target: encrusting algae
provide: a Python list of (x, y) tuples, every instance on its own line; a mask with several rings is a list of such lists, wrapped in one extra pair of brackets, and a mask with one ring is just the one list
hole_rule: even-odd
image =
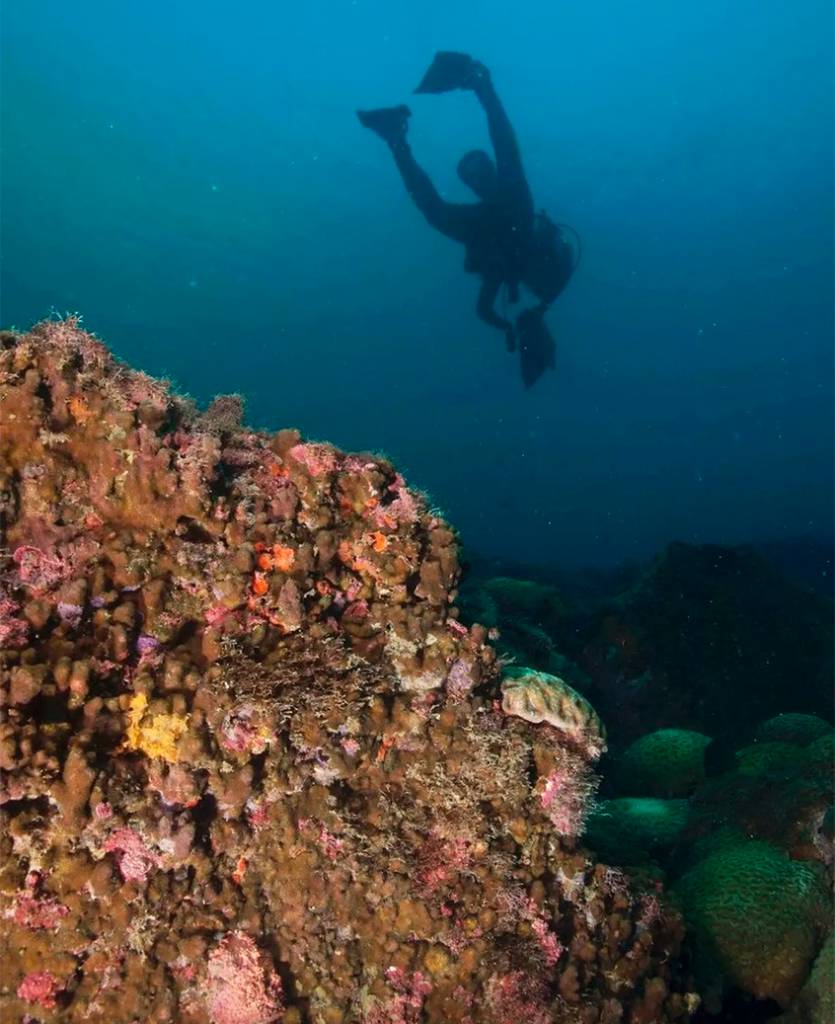
[(138, 692), (130, 700), (126, 733), (126, 745), (128, 749), (141, 751), (150, 758), (160, 758), (171, 763), (178, 761), (178, 742), (188, 728), (188, 717), (171, 714), (147, 714), (148, 698), (144, 693)]
[(0, 336), (0, 679), (6, 716), (0, 728), (0, 767), (3, 771), (0, 893), (1, 1018), (93, 1024), (178, 1021), (184, 1024), (521, 1024), (685, 1021), (695, 1002), (673, 970), (683, 926), (655, 888), (646, 892), (578, 847), (603, 734), (590, 716), (568, 733), (502, 711), (501, 669), (484, 627), (460, 623), (455, 605), (460, 572), (455, 534), (385, 460), (302, 440), (294, 430), (262, 435), (241, 425), (239, 398), (222, 396), (201, 414), (162, 383), (128, 369), (71, 318)]

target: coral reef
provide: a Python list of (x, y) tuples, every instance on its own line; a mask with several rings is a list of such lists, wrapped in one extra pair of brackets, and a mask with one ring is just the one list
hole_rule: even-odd
[(617, 748), (656, 728), (684, 728), (706, 733), (729, 752), (751, 740), (754, 723), (789, 709), (805, 715), (831, 716), (833, 665), (833, 601), (789, 582), (752, 549), (671, 544), (630, 589), (602, 604), (598, 611), (579, 622), (568, 616), (569, 628), (559, 629), (552, 635), (558, 647), (582, 669), (592, 682), (584, 692), (610, 727), (612, 745)]
[(705, 779), (704, 753), (711, 740), (709, 736), (690, 730), (668, 728), (655, 731), (639, 738), (627, 747), (618, 761), (614, 771), (620, 789), (632, 795), (654, 797), (686, 797)]
[(625, 797), (603, 801), (591, 812), (587, 826), (586, 842), (604, 859), (622, 865), (637, 866), (649, 862), (652, 858), (670, 853), (680, 841), (688, 822), (689, 805), (686, 799), (664, 799), (644, 797)]
[(588, 757), (595, 761), (606, 748), (606, 735), (604, 726), (588, 701), (562, 680), (549, 674), (523, 667), (511, 667), (505, 670), (501, 684), (502, 708), (506, 713), (536, 724), (544, 722), (551, 726), (562, 736), (585, 751)]
[[(563, 576), (556, 587), (515, 576), (489, 576), (489, 565), (481, 565), (482, 577), (465, 580), (460, 603), (463, 616), (498, 630), (497, 650), (512, 661), (559, 676), (590, 700), (610, 729), (610, 746), (617, 753), (644, 734), (661, 729), (686, 729), (709, 735), (724, 757), (755, 739), (799, 741), (785, 731), (790, 728), (810, 730), (810, 739), (831, 714), (833, 666), (833, 608), (831, 596), (792, 583), (752, 548), (673, 543), (640, 573), (623, 573), (588, 587), (582, 578)], [(754, 736), (754, 723), (776, 715), (766, 729), (783, 731)]]
[(6, 715), (0, 730), (0, 766), (3, 772), (0, 890), (3, 1019), (96, 1024), (179, 1021), (183, 1024), (520, 1024), (684, 1021), (698, 1002), (675, 971), (683, 924), (655, 890), (641, 891), (576, 845), (596, 780), (592, 766), (603, 739), (597, 716), (565, 690), (557, 724), (505, 712), (500, 665), (483, 626), (461, 624), (455, 604), (459, 573), (456, 537), (386, 460), (304, 440), (293, 430), (258, 435), (242, 426), (240, 399), (222, 396), (201, 415), (165, 385), (116, 362), (102, 343), (68, 320), (43, 323), (26, 335), (0, 334), (0, 694)]
[(835, 1018), (835, 962), (835, 932), (831, 932), (816, 960), (809, 978), (789, 1011), (777, 1019), (781, 1024), (830, 1024)]
[(744, 840), (717, 848), (680, 879), (676, 886), (693, 934), (700, 991), (709, 993), (712, 987), (735, 985), (759, 999), (773, 999), (786, 1008), (802, 989), (830, 918), (828, 892), (820, 866), (793, 861), (770, 844), (757, 840)]
[(820, 717), (813, 715), (793, 713), (782, 713), (760, 724), (756, 729), (754, 738), (758, 742), (783, 742), (805, 747), (823, 736), (832, 735), (832, 726)]
[[(835, 863), (835, 846), (832, 781), (835, 764), (831, 728), (822, 722), (827, 731), (806, 746), (775, 740), (756, 742), (736, 751), (731, 769), (705, 782), (692, 797), (690, 816), (683, 840), (685, 846), (703, 845), (713, 833), (733, 833), (767, 841), (798, 860), (817, 861), (831, 869)], [(769, 735), (769, 730), (758, 725), (756, 734)], [(808, 732), (794, 734), (808, 740)], [(799, 716), (787, 715), (779, 718), (794, 719)]]
[(562, 629), (567, 606), (555, 588), (530, 581), (508, 577), (488, 577), (464, 582), (458, 600), (462, 615), (467, 620), (480, 622), (493, 631), (496, 647), (504, 659), (563, 678), (575, 689), (585, 693), (590, 684), (589, 679), (559, 648), (554, 638)]
[[(671, 729), (659, 730), (635, 741), (610, 767), (609, 789), (619, 793), (679, 792), (688, 798), (664, 799), (634, 795), (601, 801), (589, 815), (584, 840), (601, 858), (627, 866), (634, 874), (673, 880), (673, 890), (681, 896), (698, 988), (705, 1001), (701, 1019), (757, 1019), (767, 1005), (796, 1009), (815, 1006), (821, 999), (820, 977), (813, 976), (802, 999), (800, 993), (831, 914), (831, 871), (835, 862), (835, 817), (832, 794), (833, 750), (831, 726), (814, 716), (785, 714), (754, 727), (753, 735), (764, 738), (734, 751), (729, 768), (705, 779), (704, 753), (709, 741), (703, 734)], [(709, 1010), (719, 1016), (703, 1018)]]
[[(479, 615), (499, 633), (497, 643), (505, 658), (566, 679), (607, 721), (611, 754), (601, 762), (603, 799), (590, 807), (582, 839), (602, 860), (627, 868), (633, 878), (677, 884), (683, 893), (692, 891), (681, 878), (700, 879), (700, 898), (683, 902), (690, 955), (695, 957), (700, 985), (716, 1018), (703, 1005), (698, 1020), (760, 1020), (778, 1013), (776, 998), (791, 999), (803, 982), (820, 936), (820, 910), (829, 913), (832, 869), (835, 865), (835, 810), (832, 793), (835, 746), (832, 725), (825, 718), (831, 711), (832, 601), (787, 582), (751, 549), (674, 544), (637, 578), (618, 581), (615, 591), (577, 591), (565, 577), (557, 588), (511, 576), (491, 577), (485, 565), (482, 579), (467, 581), (462, 612)], [(750, 850), (765, 850), (795, 878), (825, 872), (827, 884), (814, 887), (821, 907), (798, 898), (796, 928), (784, 936), (790, 976), (769, 988), (756, 971), (739, 965), (756, 959), (767, 931), (742, 936), (728, 963), (707, 953), (724, 928), (737, 932), (738, 924), (717, 910), (715, 935), (700, 916), (702, 903), (721, 906), (722, 870), (751, 839), (761, 841)], [(772, 897), (768, 881), (743, 888), (737, 896), (757, 920), (767, 918)], [(523, 689), (515, 701), (533, 721), (543, 719), (548, 687)], [(820, 985), (812, 979), (796, 1013), (820, 999)], [(512, 668), (505, 676), (531, 676), (533, 669)]]

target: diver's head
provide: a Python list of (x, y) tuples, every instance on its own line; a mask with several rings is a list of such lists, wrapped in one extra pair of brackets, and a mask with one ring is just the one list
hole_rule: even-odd
[(480, 199), (487, 199), (495, 193), (497, 185), (497, 177), (495, 165), (487, 153), (481, 150), (471, 150), (462, 157), (458, 164), (457, 171), (460, 178)]

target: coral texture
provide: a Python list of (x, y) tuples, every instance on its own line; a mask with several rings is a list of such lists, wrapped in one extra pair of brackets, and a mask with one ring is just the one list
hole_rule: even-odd
[(802, 987), (821, 944), (830, 915), (828, 890), (819, 866), (790, 860), (783, 852), (760, 840), (742, 841), (720, 846), (680, 879), (675, 888), (682, 900), (689, 927), (693, 929), (698, 969), (705, 990), (712, 985), (734, 985), (760, 999), (773, 999), (786, 1008)]
[(832, 731), (832, 727), (830, 723), (815, 715), (795, 713), (782, 713), (758, 725), (755, 734), (755, 740), (762, 742), (782, 742), (795, 744), (801, 746), (806, 746), (823, 736), (830, 735)]
[(835, 861), (832, 778), (835, 768), (831, 736), (826, 734), (805, 748), (778, 741), (752, 744), (735, 752), (735, 769), (703, 783), (691, 799), (691, 810), (683, 842), (689, 845), (703, 842), (717, 829), (768, 841), (786, 852), (794, 859), (819, 861), (831, 869)]
[(547, 723), (572, 743), (585, 751), (590, 759), (595, 759), (606, 750), (606, 735), (604, 726), (588, 701), (561, 679), (547, 673), (523, 667), (511, 667), (505, 671), (501, 686), (503, 698), (502, 707), (507, 714), (517, 716), (531, 723)]
[(835, 1018), (835, 962), (835, 932), (831, 932), (816, 960), (811, 975), (793, 1004), (790, 1011), (778, 1018), (779, 1024), (830, 1024)]
[(554, 635), (559, 647), (592, 679), (586, 692), (620, 744), (629, 742), (653, 729), (674, 726), (709, 733), (721, 747), (731, 749), (750, 741), (753, 724), (790, 708), (809, 714), (831, 716), (833, 665), (833, 600), (793, 585), (751, 548), (671, 544), (633, 587), (607, 603), (588, 624), (574, 624)]
[(644, 893), (575, 845), (595, 779), (590, 762), (602, 739), (595, 717), (573, 718), (568, 732), (503, 712), (498, 661), (482, 626), (461, 624), (454, 605), (459, 575), (456, 537), (386, 460), (304, 440), (294, 430), (262, 435), (243, 428), (238, 398), (219, 398), (202, 415), (163, 384), (118, 363), (101, 343), (69, 319), (0, 337), (0, 679), (6, 716), (0, 735), (3, 780), (0, 879), (3, 978), (0, 1017), (91, 1024), (179, 1021), (183, 1024), (432, 1024), (663, 1022), (686, 1019), (695, 1002), (673, 970), (683, 926), (655, 891)]
[(621, 864), (636, 865), (648, 860), (654, 855), (668, 853), (680, 840), (688, 821), (689, 807), (686, 799), (635, 798), (625, 797), (603, 801), (592, 811), (588, 824), (587, 843), (605, 859)]
[(711, 741), (710, 737), (689, 729), (661, 729), (641, 737), (628, 746), (620, 758), (616, 772), (618, 787), (625, 795), (655, 797), (686, 797), (705, 779), (704, 753)]

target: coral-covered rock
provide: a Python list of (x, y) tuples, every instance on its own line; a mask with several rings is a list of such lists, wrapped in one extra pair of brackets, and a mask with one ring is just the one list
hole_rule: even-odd
[(613, 784), (624, 795), (655, 797), (686, 797), (705, 779), (705, 751), (712, 739), (702, 733), (683, 729), (661, 729), (639, 738), (627, 747), (612, 770)]
[(538, 625), (547, 630), (553, 628), (565, 613), (566, 605), (558, 590), (554, 587), (532, 581), (510, 577), (492, 577), (483, 582), (483, 589), (493, 601), (500, 616), (506, 620), (519, 619)]
[(830, 1024), (835, 1018), (835, 954), (835, 932), (831, 932), (816, 960), (809, 978), (788, 1013), (777, 1018), (778, 1024)]
[(733, 985), (759, 999), (773, 999), (786, 1008), (803, 987), (831, 917), (831, 900), (820, 866), (795, 862), (766, 842), (752, 840), (724, 845), (701, 861), (676, 884), (693, 939), (702, 989)]
[(564, 681), (547, 673), (523, 667), (510, 667), (505, 670), (501, 684), (503, 711), (535, 724), (546, 723), (593, 760), (606, 750), (606, 729), (590, 703)]
[(494, 633), (496, 648), (505, 659), (563, 678), (576, 689), (585, 692), (590, 681), (557, 645), (555, 638), (561, 631), (569, 607), (555, 588), (529, 581), (507, 577), (490, 577), (486, 579), (473, 578), (465, 581), (457, 601), (465, 618), (484, 624)]
[(735, 752), (737, 771), (742, 775), (757, 777), (779, 773), (796, 772), (807, 763), (804, 749), (793, 744), (776, 741), (769, 742), (755, 742)]
[(580, 665), (592, 681), (585, 693), (610, 727), (614, 747), (624, 745), (655, 728), (686, 728), (711, 735), (723, 749), (732, 750), (751, 740), (754, 724), (789, 708), (805, 715), (831, 716), (833, 665), (833, 609), (831, 599), (800, 588), (785, 578), (751, 548), (671, 544), (629, 590), (609, 601), (585, 622), (574, 622), (554, 635), (560, 649)]
[(657, 856), (669, 854), (681, 839), (688, 822), (689, 804), (685, 799), (634, 798), (625, 797), (602, 801), (592, 812), (588, 822), (586, 841), (603, 859), (614, 863), (633, 866), (642, 864)]
[(69, 320), (42, 324), (26, 335), (3, 334), (0, 346), (0, 604), (3, 802), (0, 836), (0, 956), (4, 965), (1, 1017), (96, 1024), (178, 1020), (184, 1024), (383, 1024), (445, 1024), (685, 1020), (694, 1003), (674, 969), (683, 925), (655, 894), (640, 893), (577, 847), (576, 838), (596, 779), (590, 764), (603, 739), (594, 713), (566, 713), (553, 725), (503, 712), (498, 660), (482, 626), (464, 627), (453, 613), (460, 568), (455, 534), (382, 458), (344, 453), (288, 430), (267, 436), (244, 428), (237, 398), (218, 400), (202, 416), (163, 384), (118, 363), (101, 343)]
[(264, 966), (267, 957), (260, 951), (251, 937), (241, 932), (233, 932), (225, 935), (209, 954), (207, 969), (206, 1000), (212, 1024), (271, 1024), (283, 1015), (281, 1001), (281, 982), (270, 966)]
[(780, 742), (806, 746), (823, 736), (830, 735), (832, 731), (832, 724), (815, 715), (792, 713), (782, 713), (760, 724), (755, 731), (755, 739), (760, 742)]
[(772, 843), (796, 859), (813, 860), (832, 866), (835, 861), (832, 781), (835, 762), (830, 736), (825, 736), (804, 748), (781, 742), (754, 743), (736, 752), (734, 769), (707, 781), (697, 790), (691, 801), (691, 812), (683, 842), (688, 846), (701, 843), (715, 831), (728, 830)]

